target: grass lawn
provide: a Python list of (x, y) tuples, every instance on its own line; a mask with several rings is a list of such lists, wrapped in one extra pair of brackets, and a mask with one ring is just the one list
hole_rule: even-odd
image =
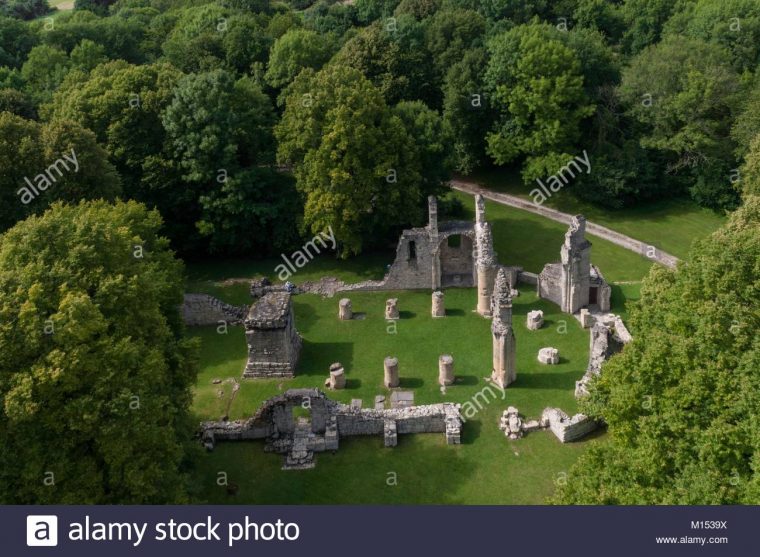
[[(527, 417), (538, 417), (545, 406), (558, 406), (570, 413), (575, 413), (574, 382), (583, 375), (588, 357), (588, 335), (573, 318), (560, 313), (555, 305), (539, 299), (528, 287), (514, 301), (514, 324), (517, 341), (518, 380), (506, 390), (504, 399), (493, 389), (481, 411), (464, 425), (462, 446), (446, 446), (443, 434), (401, 436), (398, 448), (384, 449), (381, 437), (343, 440), (337, 454), (318, 454), (316, 469), (303, 472), (281, 471), (281, 456), (263, 452), (263, 442), (220, 443), (214, 452), (203, 455), (198, 473), (198, 486), (203, 499), (216, 503), (427, 503), (505, 504), (540, 503), (553, 492), (554, 480), (571, 465), (583, 449), (598, 438), (564, 446), (548, 432), (536, 432), (519, 441), (508, 441), (497, 427), (499, 417), (508, 405), (514, 405)], [(194, 409), (199, 418), (215, 419), (229, 412), (232, 419), (250, 416), (261, 402), (285, 389), (296, 387), (322, 387), (331, 362), (340, 361), (346, 367), (347, 389), (329, 393), (330, 397), (347, 402), (354, 398), (362, 399), (365, 407), (371, 407), (376, 394), (389, 394), (382, 384), (382, 361), (387, 354), (399, 357), (402, 389), (414, 390), (416, 404), (450, 401), (464, 403), (485, 387), (491, 367), (490, 321), (474, 313), (476, 289), (451, 289), (446, 291), (447, 318), (431, 319), (429, 292), (351, 293), (354, 311), (366, 313), (365, 319), (342, 322), (337, 319), (337, 299), (305, 294), (294, 298), (297, 327), (305, 339), (297, 376), (291, 380), (242, 380), (240, 390), (230, 404), (231, 387), (211, 384), (213, 379), (240, 378), (247, 354), (242, 327), (231, 328), (227, 334), (218, 334), (214, 327), (190, 329), (202, 342), (202, 368), (196, 390)], [(443, 395), (437, 384), (437, 358), (445, 352), (454, 355), (457, 380)], [(557, 366), (544, 366), (535, 359), (539, 347), (556, 346), (563, 360)], [(537, 332), (525, 329), (525, 313), (536, 308), (545, 310), (546, 326)], [(383, 317), (385, 298), (398, 297), (402, 318), (390, 327)], [(220, 470), (241, 488), (236, 496), (230, 496), (215, 481)], [(398, 486), (385, 483), (390, 471), (398, 475)]]
[[(680, 258), (685, 258), (693, 241), (706, 236), (721, 226), (726, 221), (724, 216), (708, 209), (702, 208), (687, 198), (662, 200), (635, 207), (618, 210), (606, 209), (578, 199), (572, 194), (571, 190), (567, 189), (558, 192), (546, 201), (547, 206), (571, 214), (583, 214), (591, 221), (655, 246)], [(527, 199), (531, 199), (529, 193), (533, 187), (524, 184), (518, 172), (510, 169), (488, 169), (475, 174), (470, 178), (493, 190), (510, 194)]]

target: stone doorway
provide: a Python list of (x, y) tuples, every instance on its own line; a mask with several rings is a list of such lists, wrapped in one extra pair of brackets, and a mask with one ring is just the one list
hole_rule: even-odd
[(469, 236), (462, 234), (452, 234), (442, 239), (439, 246), (441, 277), (441, 287), (474, 287), (473, 241)]

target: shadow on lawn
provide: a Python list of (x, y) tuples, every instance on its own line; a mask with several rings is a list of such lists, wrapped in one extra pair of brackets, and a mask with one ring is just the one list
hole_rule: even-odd
[(573, 389), (576, 381), (583, 375), (583, 371), (573, 370), (564, 372), (538, 373), (534, 373), (518, 374), (517, 380), (512, 384), (516, 387), (534, 389)]
[(353, 363), (354, 343), (341, 342), (325, 343), (326, 342), (315, 343), (304, 339), (299, 363), (297, 369), (296, 375), (311, 376), (323, 376), (328, 377), (330, 365), (335, 362), (339, 362), (343, 365), (344, 369), (347, 374), (351, 372)]

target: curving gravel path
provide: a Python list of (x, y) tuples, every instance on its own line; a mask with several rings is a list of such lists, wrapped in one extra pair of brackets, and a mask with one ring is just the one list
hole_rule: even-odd
[[(454, 179), (449, 182), (453, 189), (470, 194), (480, 194), (485, 198), (498, 203), (540, 215), (549, 219), (569, 225), (573, 215), (561, 212), (512, 195), (496, 192), (483, 188), (479, 184), (458, 179)], [(590, 234), (602, 238), (670, 268), (674, 268), (678, 262), (678, 258), (655, 247), (600, 225), (587, 221), (586, 228)]]

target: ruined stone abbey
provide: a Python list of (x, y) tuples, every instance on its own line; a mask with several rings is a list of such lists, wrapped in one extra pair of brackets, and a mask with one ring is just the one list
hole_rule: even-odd
[[(516, 338), (513, 326), (512, 304), (519, 283), (535, 286), (538, 296), (557, 304), (563, 312), (574, 315), (591, 333), (590, 358), (586, 375), (576, 384), (576, 396), (585, 396), (587, 382), (600, 372), (602, 363), (631, 338), (619, 317), (609, 314), (611, 289), (596, 266), (591, 264), (591, 243), (585, 238), (585, 217), (574, 216), (560, 248), (560, 261), (546, 264), (540, 274), (529, 273), (519, 267), (500, 264), (493, 249), (491, 226), (485, 219), (485, 201), (479, 194), (475, 199), (475, 222), (454, 221), (439, 223), (436, 198), (428, 199), (429, 220), (427, 226), (402, 231), (394, 260), (383, 280), (341, 286), (335, 291), (431, 290), (431, 318), (446, 317), (443, 288), (476, 288), (473, 310), (491, 321), (492, 349), (491, 383), (502, 390), (517, 380)], [(412, 392), (398, 391), (398, 360), (390, 355), (383, 362), (385, 388), (392, 390), (391, 409), (385, 409), (385, 396), (376, 397), (374, 409), (363, 410), (359, 399), (349, 406), (331, 401), (321, 391), (296, 389), (270, 400), (248, 421), (206, 423), (203, 427), (206, 446), (220, 440), (267, 439), (267, 449), (286, 455), (285, 468), (307, 468), (313, 465), (314, 452), (337, 449), (341, 435), (385, 435), (385, 446), (394, 446), (397, 433), (444, 432), (448, 444), (459, 443), (462, 421), (454, 403), (414, 407)], [(291, 297), (292, 286), (274, 286), (265, 281), (252, 285), (251, 292), (258, 299), (248, 308), (238, 308), (193, 295), (186, 299), (184, 313), (186, 323), (197, 324), (229, 316), (244, 324), (249, 357), (242, 373), (244, 378), (286, 378), (295, 376), (302, 342), (296, 326)], [(500, 425), (509, 438), (515, 439), (530, 431), (548, 427), (562, 442), (577, 439), (597, 426), (582, 414), (570, 417), (558, 409), (547, 409), (541, 419), (523, 422), (515, 408), (508, 408)], [(317, 409), (312, 405), (312, 422), (294, 423), (290, 407), (307, 395), (317, 400)], [(439, 358), (439, 382), (443, 390), (454, 381), (454, 359), (446, 353)], [(346, 383), (342, 364), (332, 364), (325, 386), (331, 389), (343, 389)], [(354, 319), (350, 298), (341, 298), (335, 318), (346, 321)], [(541, 348), (537, 360), (548, 365), (559, 363), (559, 353), (554, 347)], [(526, 323), (528, 331), (543, 327), (543, 311), (530, 311)], [(398, 299), (388, 298), (385, 309), (385, 319), (399, 319)]]

